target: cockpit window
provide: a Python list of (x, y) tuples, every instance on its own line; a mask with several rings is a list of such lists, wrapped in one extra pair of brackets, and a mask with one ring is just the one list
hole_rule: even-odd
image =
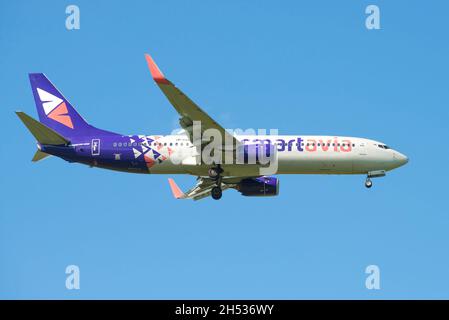
[(379, 144), (377, 145), (379, 148), (386, 149), (390, 149), (390, 147), (386, 145)]

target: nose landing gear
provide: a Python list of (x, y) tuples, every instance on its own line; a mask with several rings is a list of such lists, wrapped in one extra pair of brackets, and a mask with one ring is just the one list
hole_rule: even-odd
[(382, 177), (386, 175), (386, 174), (385, 170), (379, 170), (375, 171), (371, 171), (367, 173), (367, 177), (365, 181), (365, 187), (367, 188), (371, 188), (373, 184), (371, 180), (371, 178), (373, 178)]
[(371, 188), (372, 186), (372, 182), (370, 178), (368, 176), (365, 182), (365, 187), (367, 188)]

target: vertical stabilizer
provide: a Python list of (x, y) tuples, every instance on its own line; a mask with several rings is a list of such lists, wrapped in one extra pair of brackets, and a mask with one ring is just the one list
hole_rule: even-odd
[(32, 89), (40, 122), (65, 137), (71, 137), (81, 134), (90, 128), (90, 126), (78, 113), (70, 103), (56, 88), (43, 73), (31, 73), (29, 76)]

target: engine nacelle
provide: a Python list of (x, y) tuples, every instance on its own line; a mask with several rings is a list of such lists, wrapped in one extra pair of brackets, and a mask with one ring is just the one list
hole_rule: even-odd
[(244, 179), (238, 184), (236, 188), (242, 195), (247, 196), (275, 196), (279, 194), (279, 181), (276, 177), (264, 176), (257, 178), (250, 178)]

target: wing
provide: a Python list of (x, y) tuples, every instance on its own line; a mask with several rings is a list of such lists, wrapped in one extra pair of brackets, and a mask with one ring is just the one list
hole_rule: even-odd
[[(216, 181), (212, 179), (204, 177), (198, 177), (196, 185), (192, 188), (186, 192), (182, 192), (173, 179), (169, 178), (168, 181), (173, 194), (176, 199), (188, 199), (199, 200), (208, 196), (209, 196), (213, 187), (216, 186)], [(224, 177), (221, 184), (221, 188), (223, 191), (230, 188), (235, 186), (239, 182), (244, 178), (238, 177), (235, 178), (231, 177)]]
[(176, 110), (180, 116), (180, 125), (189, 135), (191, 142), (194, 143), (192, 135), (192, 131), (193, 121), (201, 121), (201, 131), (203, 132), (208, 129), (216, 129), (221, 133), (223, 149), (224, 150), (225, 141), (232, 141), (233, 149), (234, 149), (239, 145), (239, 141), (222, 127), (197, 105), (191, 100), (179, 89), (165, 77), (153, 60), (150, 55), (146, 54), (145, 56), (147, 61), (150, 72), (154, 80)]

